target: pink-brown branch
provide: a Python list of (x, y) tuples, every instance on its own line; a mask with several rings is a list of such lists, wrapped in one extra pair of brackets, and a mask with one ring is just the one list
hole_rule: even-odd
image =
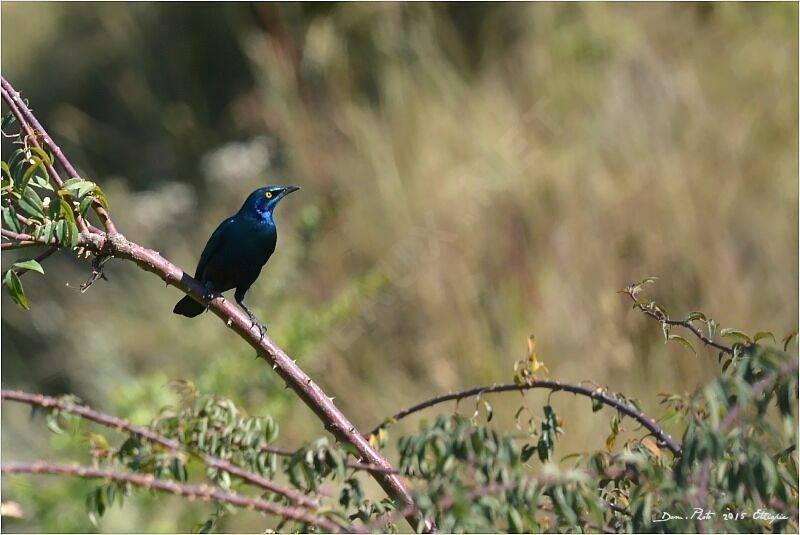
[(148, 474), (136, 474), (117, 472), (112, 470), (74, 465), (55, 464), (44, 461), (37, 461), (29, 463), (10, 463), (0, 466), (0, 472), (4, 474), (41, 474), (74, 476), (89, 479), (101, 479), (108, 482), (127, 483), (140, 487), (190, 498), (229, 504), (274, 515), (284, 519), (294, 520), (316, 526), (327, 532), (335, 533), (342, 532), (343, 528), (331, 520), (299, 508), (280, 505), (255, 497), (251, 497), (206, 486), (189, 485), (156, 478)]

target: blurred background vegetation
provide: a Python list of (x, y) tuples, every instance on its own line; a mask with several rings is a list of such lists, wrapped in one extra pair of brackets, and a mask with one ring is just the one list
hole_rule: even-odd
[[(304, 188), (277, 209), (278, 250), (247, 298), (270, 332), (363, 431), (403, 406), (446, 391), (511, 379), (513, 363), (526, 355), (528, 334), (536, 334), (538, 354), (555, 378), (567, 382), (590, 380), (642, 400), (645, 411), (655, 411), (655, 391), (689, 392), (715, 374), (715, 354), (702, 348), (697, 357), (678, 345), (665, 346), (657, 325), (631, 310), (617, 289), (648, 275), (662, 277), (649, 291), (675, 315), (701, 309), (723, 325), (786, 334), (798, 325), (798, 43), (797, 4), (336, 4), (2, 3), (2, 74), (29, 99), (35, 113), (86, 177), (103, 185), (120, 231), (192, 271), (207, 237), (222, 218), (237, 210), (247, 193), (264, 184), (297, 184)], [(2, 297), (2, 386), (56, 394), (70, 392), (101, 409), (144, 424), (176, 399), (166, 382), (182, 378), (233, 400), (251, 414), (272, 414), (282, 424), (280, 445), (293, 448), (325, 433), (317, 420), (245, 345), (210, 314), (192, 321), (170, 314), (181, 294), (129, 264), (109, 263), (108, 278), (83, 295), (75, 289), (90, 273), (88, 264), (62, 251), (48, 261), (47, 275), (24, 278), (32, 311), (22, 311)], [(209, 509), (167, 498), (142, 496), (110, 510), (95, 528), (85, 516), (83, 498), (94, 485), (86, 480), (4, 477), (3, 494), (22, 503), (28, 518), (3, 522), (5, 531), (187, 531)], [(87, 461), (86, 445), (49, 432), (22, 407), (3, 404), (2, 460), (59, 459)], [(608, 421), (591, 413), (587, 402), (556, 394), (552, 399), (566, 426), (556, 455), (602, 448)], [(246, 512), (219, 527), (224, 531), (263, 531), (264, 519)], [(499, 396), (494, 402), (497, 426), (514, 425)], [(418, 425), (413, 417), (390, 429), (393, 439)], [(546, 393), (527, 396), (539, 405)]]

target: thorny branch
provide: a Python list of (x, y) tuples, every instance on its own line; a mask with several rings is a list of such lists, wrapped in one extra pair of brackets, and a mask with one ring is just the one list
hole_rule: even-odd
[(75, 476), (87, 479), (102, 479), (108, 482), (125, 483), (189, 498), (228, 504), (275, 515), (285, 519), (289, 519), (317, 526), (328, 533), (348, 532), (351, 527), (345, 529), (329, 519), (313, 514), (304, 509), (276, 504), (257, 497), (251, 497), (206, 486), (189, 485), (156, 478), (150, 475), (124, 473), (111, 470), (73, 465), (56, 464), (43, 461), (36, 461), (29, 463), (10, 463), (0, 466), (0, 472), (4, 474), (42, 474)]
[(518, 385), (511, 383), (478, 387), (458, 392), (438, 396), (401, 410), (373, 429), (369, 434), (376, 434), (383, 428), (391, 423), (438, 404), (454, 400), (459, 401), (465, 398), (484, 394), (535, 389), (539, 388), (548, 389), (554, 392), (563, 391), (591, 398), (613, 408), (637, 421), (655, 436), (660, 446), (668, 449), (677, 457), (681, 457), (681, 446), (658, 425), (655, 421), (632, 406), (607, 394), (601, 390), (575, 385), (562, 383), (557, 381), (532, 379), (530, 383)]

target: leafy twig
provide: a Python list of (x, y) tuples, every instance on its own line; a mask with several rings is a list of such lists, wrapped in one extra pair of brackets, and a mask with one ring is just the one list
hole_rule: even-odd
[[(42, 149), (37, 139), (42, 138), (45, 144), (54, 152), (48, 136), (19, 95), (4, 78), (0, 78), (0, 84), (2, 87), (2, 97), (15, 117), (20, 126), (26, 133), (25, 139), (33, 146)], [(50, 161), (45, 160), (43, 163), (50, 177), (56, 184), (59, 189), (63, 188), (64, 182)], [(80, 231), (89, 231), (84, 219), (77, 210), (73, 208), (73, 212), (76, 220), (76, 224)], [(76, 172), (72, 169), (72, 176), (78, 176)], [(69, 174), (71, 171), (65, 166)], [(61, 152), (59, 147), (58, 151)]]
[[(32, 146), (39, 147), (38, 139), (42, 140), (44, 144), (53, 154), (65, 170), (69, 178), (79, 177), (77, 171), (65, 156), (59, 146), (54, 142), (22, 99), (19, 94), (4, 77), (0, 77), (0, 85), (2, 89), (2, 95), (20, 125), (26, 131), (26, 138), (31, 140)], [(104, 207), (96, 201), (92, 204), (95, 211), (102, 221), (107, 233), (111, 234), (116, 233), (116, 229)], [(52, 164), (45, 162), (46, 167), (52, 179), (60, 189), (64, 186), (64, 182)], [(77, 226), (81, 232), (90, 231), (86, 223), (78, 211), (73, 209)]]
[(663, 324), (671, 326), (679, 326), (687, 329), (705, 344), (713, 347), (727, 354), (734, 355), (734, 349), (717, 342), (704, 334), (698, 328), (694, 326), (691, 320), (672, 320), (659, 308), (648, 307), (645, 303), (636, 298), (636, 293), (635, 288), (640, 288), (640, 285), (631, 285), (620, 292), (627, 294), (634, 303), (634, 307), (641, 311), (647, 315)]

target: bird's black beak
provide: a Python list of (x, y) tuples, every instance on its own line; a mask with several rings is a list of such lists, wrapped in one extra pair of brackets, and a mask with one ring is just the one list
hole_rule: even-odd
[(277, 198), (276, 196), (275, 201), (278, 201), (282, 199), (294, 191), (300, 190), (300, 186), (284, 186), (279, 192)]
[(300, 187), (296, 186), (285, 186), (279, 195), (279, 199), (281, 199), (291, 193), (300, 189)]

